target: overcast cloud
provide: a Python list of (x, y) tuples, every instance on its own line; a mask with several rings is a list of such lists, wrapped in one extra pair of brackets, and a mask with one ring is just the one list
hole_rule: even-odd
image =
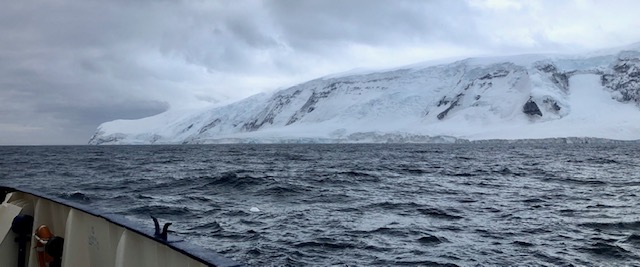
[(72, 1), (62, 0), (40, 1), (5, 1), (0, 10), (0, 144), (85, 144), (100, 123), (116, 119), (135, 119), (160, 113), (167, 109), (206, 105), (239, 99), (260, 92), (274, 90), (313, 78), (356, 68), (385, 68), (438, 59), (473, 56), (547, 52), (575, 52), (640, 42), (639, 0), (610, 0), (517, 1), (497, 0), (278, 0), (188, 1)]

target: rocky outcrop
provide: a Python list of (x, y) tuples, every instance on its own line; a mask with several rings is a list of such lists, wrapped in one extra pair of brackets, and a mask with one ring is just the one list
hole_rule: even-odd
[(530, 98), (525, 104), (523, 107), (523, 113), (524, 113), (530, 116), (535, 116), (535, 115), (539, 116), (543, 116), (543, 115), (538, 106), (534, 101)]
[(98, 145), (105, 144), (118, 144), (123, 140), (127, 137), (125, 136), (127, 135), (118, 133), (109, 135), (105, 135), (104, 132), (99, 130), (90, 138), (89, 143), (90, 144)]
[(548, 79), (559, 88), (563, 90), (564, 92), (568, 92), (569, 88), (569, 79), (572, 72), (565, 72), (561, 71), (552, 63), (545, 62), (541, 62), (535, 67), (543, 73), (547, 75)]
[(636, 57), (624, 57), (618, 59), (612, 67), (612, 71), (601, 76), (602, 85), (609, 89), (614, 93), (613, 95), (618, 101), (625, 102), (634, 102), (640, 105), (640, 58)]
[(557, 113), (563, 108), (561, 108), (556, 100), (549, 98), (547, 98), (543, 100), (543, 103), (547, 106), (547, 110), (550, 110), (555, 113)]
[(296, 90), (292, 92), (285, 92), (275, 95), (272, 99), (267, 107), (251, 121), (243, 124), (242, 129), (249, 132), (258, 130), (266, 124), (273, 124), (275, 117), (279, 115), (283, 108), (290, 104), (302, 91), (300, 90)]
[[(443, 120), (452, 109), (459, 105), (460, 98), (463, 96), (464, 96), (464, 94), (460, 94), (456, 96), (456, 97), (446, 109), (437, 115), (437, 117), (439, 120)], [(441, 103), (447, 104), (450, 102), (445, 100), (446, 101), (441, 101)]]
[(478, 79), (483, 80), (485, 80), (503, 77), (507, 76), (510, 72), (508, 70), (504, 69), (499, 69), (489, 73), (488, 73)]
[(313, 91), (311, 95), (305, 103), (295, 114), (291, 116), (286, 125), (292, 124), (304, 117), (305, 115), (314, 111), (316, 107), (315, 107), (318, 102), (328, 97), (336, 90), (338, 89), (338, 84), (339, 83), (335, 82), (328, 85), (321, 90), (317, 92)]
[[(209, 123), (208, 123), (199, 130), (199, 134), (205, 133), (206, 132), (210, 129), (211, 129), (215, 127), (223, 121), (219, 118), (217, 118), (215, 119)], [(192, 124), (186, 128), (184, 132), (185, 132), (192, 128), (193, 126), (193, 124)]]

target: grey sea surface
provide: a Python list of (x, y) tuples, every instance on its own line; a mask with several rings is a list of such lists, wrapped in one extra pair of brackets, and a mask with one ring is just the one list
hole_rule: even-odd
[(640, 144), (361, 144), (357, 145), (338, 144), (334, 145), (204, 145), (182, 146), (54, 146), (0, 147), (0, 184), (29, 188), (102, 210), (106, 213), (123, 215), (134, 222), (152, 227), (149, 214), (172, 223), (172, 235), (253, 266), (640, 266)]

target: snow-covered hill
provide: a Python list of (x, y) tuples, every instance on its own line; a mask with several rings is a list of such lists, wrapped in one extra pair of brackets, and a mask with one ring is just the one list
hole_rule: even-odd
[(628, 140), (640, 139), (640, 46), (636, 45), (622, 49), (581, 55), (529, 55), (508, 57), (469, 59), (442, 65), (419, 67), (415, 66), (375, 73), (352, 74), (347, 76), (330, 76), (306, 82), (272, 94), (260, 94), (229, 105), (196, 111), (171, 110), (152, 117), (136, 120), (119, 120), (101, 124), (89, 144), (211, 143), (258, 142), (262, 143), (313, 142), (453, 142), (457, 140), (508, 139), (529, 139), (563, 137), (589, 137)]

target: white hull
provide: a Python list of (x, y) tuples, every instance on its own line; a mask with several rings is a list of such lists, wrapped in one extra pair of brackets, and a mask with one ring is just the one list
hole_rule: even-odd
[[(196, 252), (203, 255), (196, 255), (186, 251), (193, 248), (184, 242), (164, 241), (125, 225), (125, 220), (96, 214), (75, 204), (61, 200), (39, 196), (33, 192), (18, 191), (14, 189), (0, 187), (0, 197), (7, 193), (0, 207), (0, 265), (9, 267), (18, 266), (18, 243), (14, 241), (17, 236), (11, 229), (13, 219), (19, 214), (32, 215), (34, 220), (31, 235), (35, 232), (37, 227), (44, 224), (56, 235), (64, 238), (64, 242), (61, 267), (139, 267), (144, 266), (163, 267), (175, 266), (194, 267), (217, 266), (240, 266), (240, 265), (213, 252), (200, 249)], [(34, 248), (35, 241), (32, 236), (27, 246), (26, 267), (39, 267), (37, 253)]]

